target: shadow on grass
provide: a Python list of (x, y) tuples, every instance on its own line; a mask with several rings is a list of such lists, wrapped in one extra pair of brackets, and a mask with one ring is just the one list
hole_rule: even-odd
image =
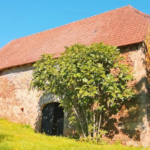
[(11, 135), (5, 134), (1, 134), (0, 132), (0, 143), (2, 143), (4, 141), (13, 141), (13, 136)]

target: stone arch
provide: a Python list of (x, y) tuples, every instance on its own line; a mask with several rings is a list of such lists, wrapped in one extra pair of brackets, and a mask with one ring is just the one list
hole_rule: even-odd
[(42, 117), (42, 110), (44, 106), (50, 103), (57, 102), (59, 103), (60, 101), (60, 99), (56, 96), (51, 93), (49, 94), (43, 95), (41, 92), (39, 95), (39, 98), (37, 102), (36, 109), (37, 114), (34, 124), (34, 126), (37, 132), (41, 132)]

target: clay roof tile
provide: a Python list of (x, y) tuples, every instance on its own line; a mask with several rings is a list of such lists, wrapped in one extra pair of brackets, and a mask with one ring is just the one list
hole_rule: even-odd
[(84, 44), (89, 45), (93, 43), (103, 42), (106, 44), (121, 46), (142, 42), (147, 34), (148, 27), (150, 23), (150, 15), (145, 14), (141, 12), (129, 5), (127, 6), (110, 11), (84, 19), (55, 28), (21, 38), (13, 40), (0, 49), (0, 70), (11, 67), (18, 66), (31, 63), (36, 62), (43, 53), (57, 53), (56, 57), (59, 57), (59, 54), (65, 50), (65, 46), (70, 46), (76, 43), (80, 43)]

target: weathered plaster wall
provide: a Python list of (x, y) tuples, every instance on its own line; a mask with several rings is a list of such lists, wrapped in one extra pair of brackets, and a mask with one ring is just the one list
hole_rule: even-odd
[[(148, 80), (148, 82), (150, 83), (150, 26), (149, 26), (147, 35), (145, 39), (145, 44), (147, 48), (146, 59), (147, 74), (148, 78), (147, 76)], [(149, 95), (148, 94), (149, 97), (147, 103), (148, 118), (149, 123), (150, 125), (150, 84), (149, 84), (148, 88), (149, 93), (148, 91)]]
[(148, 126), (147, 111), (147, 103), (148, 95), (147, 90), (148, 86), (147, 77), (147, 73), (145, 64), (145, 60), (146, 48), (144, 44), (141, 44), (137, 45), (129, 46), (122, 48), (123, 54), (126, 58), (125, 63), (129, 64), (133, 67), (134, 77), (134, 81), (130, 83), (129, 82), (130, 86), (134, 86), (137, 94), (137, 96), (135, 99), (127, 101), (122, 107), (121, 111), (114, 117), (117, 119), (118, 125), (117, 127), (120, 134), (116, 134), (114, 137), (115, 140), (121, 140), (128, 145), (137, 145), (141, 144), (145, 146), (149, 146), (150, 138), (147, 140), (145, 137), (147, 130)]
[[(32, 75), (31, 77), (32, 70), (31, 72), (31, 67), (27, 68), (28, 67), (20, 67), (18, 68), (12, 69), (3, 71), (3, 72), (0, 77), (0, 106), (1, 110), (0, 113), (0, 117), (6, 117), (13, 121), (18, 121), (23, 123), (32, 124), (33, 126), (33, 123), (36, 119), (35, 113), (35, 109), (37, 105), (36, 102), (39, 96), (39, 94), (35, 91), (28, 91), (29, 86)], [(28, 119), (31, 117), (33, 119)]]
[[(122, 107), (120, 111), (117, 115), (112, 115), (112, 118), (106, 122), (106, 128), (110, 130), (108, 136), (114, 140), (121, 140), (128, 145), (133, 144), (131, 145), (136, 145), (140, 143), (138, 140), (145, 141), (145, 132), (147, 132), (147, 101), (147, 78), (145, 66), (144, 62), (145, 60), (145, 49), (144, 45), (140, 44), (135, 44), (137, 45), (132, 45), (120, 48), (125, 58), (124, 63), (129, 64), (133, 67), (134, 74), (135, 80), (129, 84), (136, 87), (138, 97), (134, 100), (127, 101)], [(40, 131), (41, 125), (41, 113), (42, 107), (46, 104), (50, 102), (55, 102), (59, 101), (55, 96), (50, 95), (45, 98), (41, 97), (41, 92), (37, 92), (36, 90), (28, 90), (32, 77), (33, 66), (23, 66), (4, 70), (0, 75), (0, 117), (4, 117), (10, 119), (11, 121), (24, 123), (29, 124), (34, 128)], [(66, 136), (70, 130), (68, 124), (67, 117), (65, 117), (65, 121), (64, 132)]]
[(148, 82), (147, 89), (148, 90), (147, 97), (147, 102), (146, 100), (147, 106), (147, 121), (148, 119), (147, 126), (147, 130), (145, 130), (145, 135), (144, 133), (143, 139), (144, 143), (147, 142), (148, 144), (148, 141), (150, 146), (150, 26), (149, 26), (147, 34), (145, 40), (144, 40), (146, 48), (147, 48), (146, 55), (146, 63), (145, 61), (147, 72), (147, 78)]
[[(42, 92), (38, 92), (35, 90), (29, 90), (30, 84), (32, 77), (33, 67), (31, 66), (22, 66), (24, 67), (19, 67), (6, 70), (1, 73), (0, 78), (0, 117), (3, 118), (7, 118), (12, 121), (15, 122), (20, 122), (25, 124), (29, 124), (34, 128), (39, 131), (40, 131), (41, 127), (41, 111), (43, 106), (48, 103), (53, 102), (59, 102), (59, 99), (51, 95), (46, 96), (45, 98), (41, 96)], [(66, 124), (65, 127), (67, 126)]]

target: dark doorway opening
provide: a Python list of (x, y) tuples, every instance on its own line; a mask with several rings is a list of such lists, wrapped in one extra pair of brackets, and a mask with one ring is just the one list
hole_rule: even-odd
[(59, 107), (60, 103), (50, 103), (46, 105), (45, 105), (42, 111), (42, 125), (41, 132), (43, 132), (48, 135), (63, 135), (64, 114), (63, 109), (60, 105)]

